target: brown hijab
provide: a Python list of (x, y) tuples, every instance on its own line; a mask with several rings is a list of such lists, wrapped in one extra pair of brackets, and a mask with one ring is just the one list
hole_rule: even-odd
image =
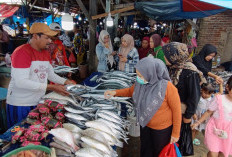
[(154, 47), (155, 48), (161, 45), (161, 42), (162, 40), (159, 34), (154, 34), (150, 37), (153, 39)]
[[(127, 58), (127, 56), (129, 53), (134, 47), (134, 39), (131, 35), (127, 34), (126, 34), (121, 38), (124, 39), (126, 41), (127, 45), (127, 47), (123, 47), (121, 46), (119, 54), (122, 55), (122, 56)], [(119, 69), (120, 71), (124, 71), (125, 66), (125, 62), (123, 62), (119, 61)]]

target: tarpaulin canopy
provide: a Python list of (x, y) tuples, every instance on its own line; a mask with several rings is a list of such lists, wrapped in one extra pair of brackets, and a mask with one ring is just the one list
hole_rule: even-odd
[(200, 0), (171, 0), (173, 1), (167, 0), (156, 0), (158, 1), (140, 2), (136, 2), (135, 5), (135, 9), (145, 13), (147, 16), (155, 20), (180, 20), (184, 19), (201, 18), (209, 16), (225, 11), (226, 9), (222, 7), (215, 5), (199, 1)]
[(18, 6), (14, 6), (5, 4), (1, 4), (0, 7), (0, 17), (9, 17), (13, 15), (19, 8)]

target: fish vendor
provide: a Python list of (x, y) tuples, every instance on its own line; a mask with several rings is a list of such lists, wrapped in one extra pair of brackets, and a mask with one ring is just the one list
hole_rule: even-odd
[[(8, 90), (7, 99), (7, 104), (6, 108), (7, 112), (7, 119), (8, 127), (10, 127), (24, 119), (28, 114), (31, 110), (35, 108), (42, 96), (44, 96), (46, 91), (54, 91), (60, 94), (65, 95), (69, 94), (63, 85), (73, 84), (73, 82), (65, 79), (55, 74), (53, 68), (51, 64), (51, 58), (49, 52), (46, 50), (51, 42), (50, 36), (54, 36), (58, 33), (51, 30), (46, 24), (42, 23), (34, 23), (30, 29), (30, 35), (31, 35), (29, 43), (22, 45), (15, 49), (12, 55), (12, 64), (11, 79)], [(55, 85), (47, 84), (48, 80), (57, 84)]]

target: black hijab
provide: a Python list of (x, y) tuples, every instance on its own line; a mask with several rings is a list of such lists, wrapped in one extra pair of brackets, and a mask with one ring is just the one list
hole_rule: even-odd
[(216, 47), (210, 44), (206, 44), (201, 50), (199, 54), (193, 58), (193, 62), (198, 69), (203, 72), (204, 75), (207, 79), (208, 75), (208, 72), (211, 72), (212, 66), (212, 60), (208, 61), (205, 60), (205, 57), (213, 53), (215, 53), (215, 57), (217, 55), (217, 51)]

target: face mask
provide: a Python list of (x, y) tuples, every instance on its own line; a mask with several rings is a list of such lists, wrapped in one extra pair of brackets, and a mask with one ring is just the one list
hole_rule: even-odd
[(136, 79), (139, 84), (144, 85), (148, 83), (149, 82), (145, 82), (142, 78), (141, 79), (138, 75)]

